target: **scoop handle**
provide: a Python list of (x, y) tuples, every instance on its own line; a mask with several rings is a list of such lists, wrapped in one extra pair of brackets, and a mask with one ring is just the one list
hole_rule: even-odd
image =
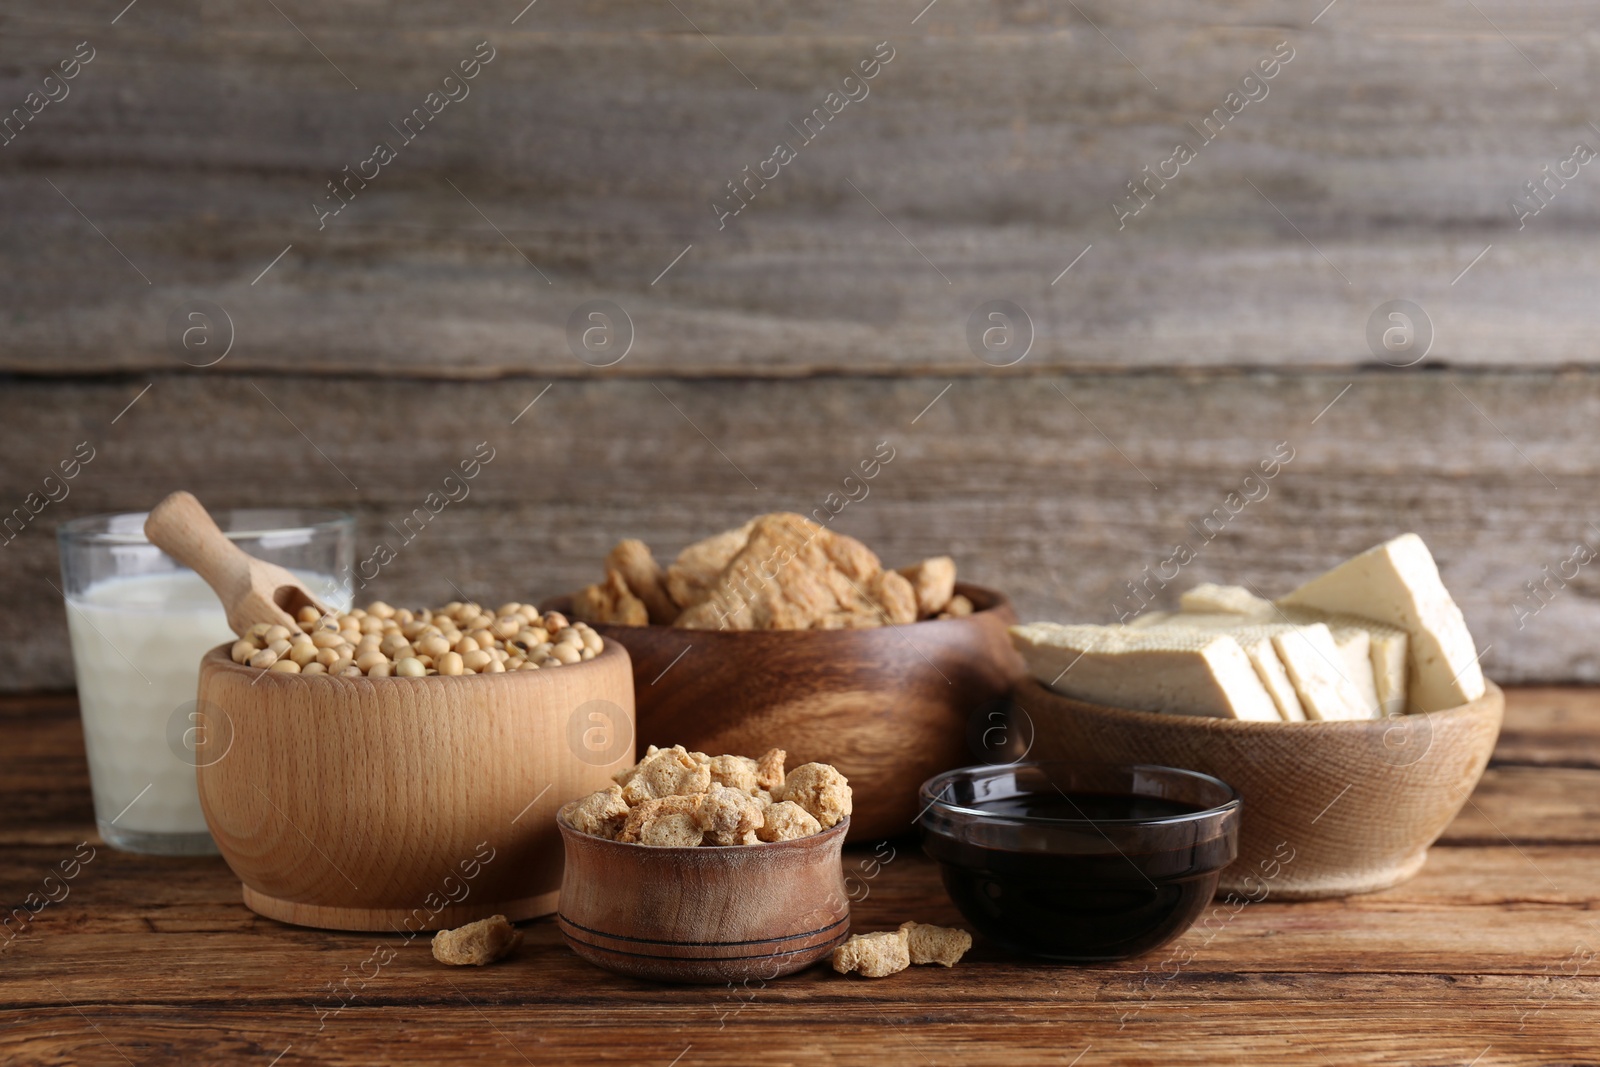
[[(149, 513), (144, 528), (147, 538), (176, 560), (199, 574), (218, 596), (232, 621), (237, 610), (245, 605), (253, 586), (252, 557), (230, 541), (197, 498), (187, 491), (177, 491), (165, 498)], [(275, 618), (263, 618), (255, 621), (276, 622)]]

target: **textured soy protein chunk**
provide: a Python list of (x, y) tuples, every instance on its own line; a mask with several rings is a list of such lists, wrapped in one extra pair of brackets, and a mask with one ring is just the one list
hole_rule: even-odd
[(633, 593), (623, 575), (614, 570), (609, 570), (605, 581), (584, 588), (574, 595), (572, 607), (575, 614), (582, 619), (627, 626), (644, 626), (650, 623), (648, 609), (644, 601)]
[(900, 569), (899, 573), (908, 579), (913, 589), (918, 612), (923, 617), (934, 616), (946, 610), (955, 595), (956, 568), (953, 560), (947, 555), (924, 560), (912, 566)]
[(623, 797), (623, 789), (616, 784), (576, 801), (570, 802), (561, 809), (561, 816), (574, 828), (581, 832), (608, 839), (616, 839), (630, 813), (630, 807)]
[(756, 777), (757, 785), (761, 790), (774, 791), (783, 785), (785, 778), (784, 764), (787, 757), (786, 750), (773, 747), (756, 760)]
[(722, 755), (709, 759), (710, 776), (713, 784), (752, 793), (760, 787), (757, 761), (743, 756)]
[(731, 845), (744, 843), (749, 836), (761, 828), (764, 820), (764, 809), (756, 798), (737, 789), (716, 785), (700, 799), (697, 815), (699, 827), (713, 839), (714, 844)]
[(665, 749), (651, 745), (637, 763), (613, 775), (614, 784), (561, 808), (562, 823), (579, 832), (624, 843), (679, 847), (756, 845), (811, 836), (839, 822), (850, 812), (850, 790), (845, 777), (828, 765), (810, 764), (795, 771), (792, 794), (784, 796), (786, 750), (774, 747), (757, 759), (731, 754), (712, 756), (677, 745)]
[(797, 803), (819, 821), (822, 828), (830, 828), (849, 816), (852, 810), (852, 794), (846, 777), (829, 764), (808, 763), (787, 774), (781, 789), (772, 791), (775, 799)]
[(522, 934), (512, 926), (503, 915), (495, 915), (457, 928), (436, 932), (431, 944), (433, 956), (440, 962), (451, 965), (484, 965), (506, 957), (521, 944)]
[(901, 930), (851, 936), (847, 941), (834, 949), (831, 962), (834, 969), (840, 974), (858, 973), (865, 977), (877, 978), (884, 977), (906, 969), (911, 963), (906, 930)]
[(669, 796), (691, 795), (708, 791), (711, 784), (710, 765), (698, 762), (679, 745), (671, 749), (661, 750), (641, 763), (632, 777), (623, 784), (623, 796), (631, 804)]
[(642, 802), (631, 811), (617, 839), (622, 842), (643, 844), (664, 847), (694, 847), (702, 844), (704, 833), (699, 823), (702, 795), (687, 796), (675, 795)]
[(906, 933), (911, 964), (940, 964), (948, 968), (959, 961), (972, 944), (972, 936), (964, 930), (908, 921), (901, 925), (900, 930)]
[(763, 822), (756, 832), (760, 840), (770, 842), (792, 840), (809, 836), (822, 830), (821, 824), (807, 811), (794, 802), (778, 802), (766, 807), (763, 813)]

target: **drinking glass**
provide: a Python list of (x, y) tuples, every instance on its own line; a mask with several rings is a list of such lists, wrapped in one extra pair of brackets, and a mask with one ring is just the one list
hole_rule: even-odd
[[(85, 517), (65, 523), (58, 530), (63, 586), (98, 831), (107, 844), (131, 852), (173, 855), (214, 854), (216, 850), (201, 811), (196, 782), (196, 744), (201, 721), (196, 704), (200, 659), (211, 648), (234, 639), (219, 601), (204, 580), (150, 543), (143, 534), (145, 512)], [(325, 605), (343, 610), (350, 606), (355, 519), (343, 512), (315, 509), (239, 509), (213, 512), (218, 525), (237, 546), (253, 556), (289, 568)]]

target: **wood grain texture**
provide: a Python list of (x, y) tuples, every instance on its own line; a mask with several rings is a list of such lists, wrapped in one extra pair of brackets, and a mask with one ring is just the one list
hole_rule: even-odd
[[(1198, 556), (1151, 605), (1168, 608), (1190, 583), (1251, 581), (1272, 596), (1405, 529), (1423, 535), (1466, 614), (1489, 676), (1505, 682), (1600, 679), (1600, 660), (1588, 636), (1600, 625), (1600, 590), (1592, 565), (1532, 596), (1525, 585), (1555, 575), (1580, 539), (1600, 547), (1587, 502), (1600, 492), (1600, 379), (1591, 374), (1402, 374), (1384, 371), (1347, 375), (1214, 374), (909, 380), (699, 381), (444, 383), (294, 378), (280, 381), (172, 376), (68, 385), (16, 380), (5, 383), (8, 462), (0, 467), (0, 501), (16, 507), (79, 441), (92, 440), (97, 457), (1, 551), (0, 596), (14, 608), (0, 619), (0, 687), (67, 686), (72, 681), (51, 525), (76, 514), (145, 509), (175, 488), (189, 488), (214, 508), (278, 503), (344, 507), (358, 514), (357, 560), (370, 559), (381, 540), (397, 554), (358, 595), (412, 606), (460, 599), (535, 601), (600, 579), (605, 555), (620, 537), (643, 537), (663, 559), (699, 538), (767, 511), (836, 507), (850, 489), (842, 480), (886, 440), (896, 455), (829, 526), (860, 538), (892, 566), (950, 553), (962, 578), (1010, 594), (1021, 617), (1108, 622), (1139, 604), (1126, 585), (1154, 572), (1182, 540)], [(1209, 542), (1194, 531), (1284, 441), (1294, 460)], [(485, 440), (496, 456), (419, 535), (404, 529), (430, 492)]]
[(1339, 897), (1391, 888), (1412, 877), (1425, 863), (1427, 850), (1457, 815), (1476, 786), (1494, 748), (1503, 716), (1503, 693), (1492, 683), (1479, 699), (1456, 708), (1390, 720), (1291, 723), (1257, 722), (1153, 713), (1101, 706), (1057, 694), (1030, 677), (1019, 686), (1015, 697), (1033, 731), (1031, 758), (1183, 767), (1213, 775), (1232, 786), (1244, 801), (1237, 859), (1222, 873), (1221, 888), (1252, 899), (1264, 893), (1287, 901)]
[[(100, 847), (61, 899), (0, 950), (0, 1057), (22, 1064), (126, 1064), (164, 1060), (324, 1064), (497, 1062), (568, 1063), (611, 1056), (637, 1063), (745, 1063), (757, 1047), (780, 1063), (958, 1062), (982, 1067), (1030, 1062), (1097, 1064), (1211, 1063), (1271, 1066), (1299, 1062), (1401, 1067), (1419, 1063), (1595, 1064), (1593, 1034), (1600, 1023), (1593, 914), (1600, 901), (1600, 823), (1585, 821), (1589, 836), (1556, 846), (1538, 843), (1538, 805), (1520, 788), (1473, 798), (1508, 836), (1433, 849), (1421, 874), (1397, 889), (1336, 902), (1258, 903), (1187, 935), (1158, 958), (1087, 968), (1039, 966), (1003, 956), (981, 941), (956, 968), (919, 967), (883, 981), (850, 980), (818, 967), (765, 986), (666, 986), (608, 975), (573, 956), (551, 919), (528, 924), (520, 953), (497, 967), (443, 969), (418, 939), (297, 929), (254, 916), (239, 903), (236, 882), (218, 859), (137, 857)], [(0, 720), (13, 742), (0, 749), (0, 794), (15, 817), (0, 828), (8, 862), (0, 870), (3, 899), (18, 904), (93, 830), (80, 738), (68, 699), (0, 698)], [(907, 841), (844, 850), (854, 930), (891, 929), (905, 919), (958, 925), (933, 866)], [(1506, 736), (1593, 752), (1600, 748), (1600, 706), (1593, 691), (1508, 690)], [(1591, 796), (1600, 784), (1591, 768), (1573, 787)]]
[[(621, 645), (611, 644), (590, 661), (541, 670), (446, 678), (336, 678), (260, 671), (231, 661), (223, 645), (202, 660), (199, 689), (202, 739), (196, 750), (201, 808), (224, 859), (244, 886), (244, 901), (253, 911), (287, 923), (347, 930), (432, 930), (452, 927), (500, 913), (516, 922), (555, 911), (563, 851), (553, 817), (562, 804), (610, 784), (610, 774), (633, 763), (633, 689), (629, 657)], [(605, 731), (597, 748), (584, 745), (595, 728)]]
[[(436, 2), (268, 9), (237, 0), (183, 0), (100, 20), (59, 6), (5, 13), (1, 50), (11, 107), (85, 37), (97, 51), (62, 101), (47, 106), (0, 151), (0, 281), (9, 295), (4, 368), (45, 376), (172, 367), (167, 317), (192, 299), (217, 300), (233, 316), (240, 341), (225, 370), (455, 375), (589, 374), (566, 345), (566, 319), (586, 299), (613, 299), (632, 315), (641, 341), (618, 372), (794, 374), (816, 369), (972, 371), (963, 326), (979, 302), (1003, 296), (1026, 307), (1039, 333), (1030, 363), (1053, 367), (1348, 366), (1371, 360), (1363, 328), (1376, 305), (1401, 296), (1422, 303), (1440, 331), (1433, 358), (1484, 365), (1592, 363), (1593, 299), (1600, 186), (1586, 170), (1546, 187), (1549, 205), (1522, 221), (1508, 202), (1595, 135), (1580, 104), (1594, 91), (1595, 43), (1577, 32), (1588, 11), (1574, 2), (1342, 5), (1323, 14), (1301, 2), (943, 3), (919, 17), (914, 4), (827, 2), (753, 12), (723, 0), (677, 10), (644, 1), (455, 7)], [(407, 143), (393, 129), (484, 39), (497, 51), (459, 103), (449, 104)], [(809, 143), (793, 131), (882, 40), (895, 58)], [(1195, 130), (1281, 40), (1295, 56), (1209, 143)], [(1122, 229), (1111, 206), (1182, 140), (1198, 154)], [(712, 204), (785, 140), (799, 155), (720, 228)], [(399, 153), (322, 229), (313, 206), (384, 139)]]
[(558, 821), (566, 857), (556, 922), (571, 951), (597, 967), (622, 975), (657, 982), (727, 985), (768, 981), (798, 972), (826, 957), (850, 935), (850, 896), (839, 857), (849, 829), (849, 820), (807, 838), (750, 845), (679, 848), (610, 841), (584, 834)]
[(985, 714), (1001, 706), (1013, 683), (1026, 674), (1005, 630), (1017, 620), (1007, 598), (990, 590), (958, 584), (978, 610), (969, 616), (875, 629), (791, 632), (691, 630), (660, 626), (630, 627), (593, 624), (609, 640), (627, 647), (634, 661), (639, 744), (755, 757), (774, 747), (787, 751), (789, 769), (811, 762), (832, 764), (850, 780), (853, 797), (852, 828), (857, 843), (905, 834), (914, 824), (919, 807), (918, 789), (929, 777), (972, 761), (972, 744), (990, 725)]

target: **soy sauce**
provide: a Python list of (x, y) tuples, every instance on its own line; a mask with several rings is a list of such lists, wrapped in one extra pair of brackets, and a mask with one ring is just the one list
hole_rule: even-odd
[[(1150, 851), (1112, 845), (1125, 831), (1105, 825), (1110, 841), (1091, 826), (1083, 827), (1091, 854), (1056, 854), (985, 847), (924, 828), (924, 850), (941, 864), (945, 888), (964, 915), (988, 938), (1016, 952), (1074, 962), (1124, 959), (1147, 952), (1178, 936), (1198, 919), (1213, 897), (1221, 870), (1233, 857), (1235, 842), (1227, 836), (1196, 842), (1184, 823), (1167, 832), (1151, 827), (1141, 836), (1171, 846)], [(1078, 792), (1052, 795), (1030, 794), (985, 798), (971, 806), (1002, 816), (1084, 820), (1149, 820), (1196, 813), (1202, 808), (1159, 797)]]

